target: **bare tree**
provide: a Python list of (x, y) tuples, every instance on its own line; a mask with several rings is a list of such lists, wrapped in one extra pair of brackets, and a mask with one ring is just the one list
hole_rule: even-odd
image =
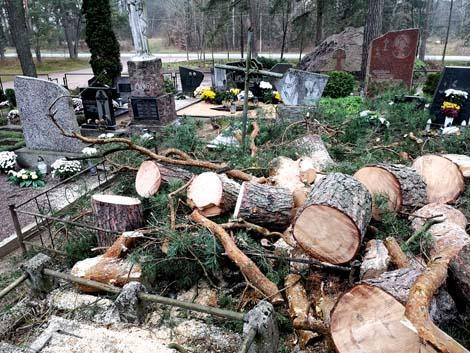
[(4, 5), (6, 9), (11, 36), (17, 52), (23, 74), (26, 76), (37, 77), (36, 69), (31, 52), (30, 39), (29, 33), (26, 22), (25, 11), (22, 0), (4, 0)]
[(384, 0), (368, 0), (368, 9), (365, 27), (364, 30), (364, 37), (362, 54), (361, 75), (361, 79), (365, 79), (369, 52), (369, 48), (371, 41), (381, 35), (382, 31), (382, 25), (384, 4)]
[(430, 30), (429, 32), (430, 22), (430, 18), (432, 17), (433, 1), (434, 0), (426, 0), (426, 6), (423, 23), (423, 26), (421, 30), (420, 44), (419, 51), (419, 59), (423, 61), (425, 60), (426, 47), (427, 39), (429, 38)]

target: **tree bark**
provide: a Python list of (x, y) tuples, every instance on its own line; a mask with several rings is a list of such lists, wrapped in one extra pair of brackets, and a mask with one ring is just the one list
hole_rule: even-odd
[(358, 181), (350, 176), (339, 173), (334, 173), (327, 176), (315, 185), (309, 194), (304, 206), (299, 209), (293, 224), (293, 235), (300, 246), (308, 253), (317, 259), (335, 264), (342, 264), (351, 261), (359, 250), (372, 214), (372, 198), (366, 187)]
[[(98, 227), (100, 228), (117, 232), (133, 231), (143, 226), (143, 212), (141, 202), (137, 199), (128, 197), (112, 195), (97, 195), (92, 195), (91, 203)], [(102, 232), (98, 232), (98, 247), (107, 247), (113, 244), (115, 239), (113, 234)]]
[(415, 232), (420, 230), (429, 221), (433, 219), (436, 220), (453, 223), (459, 226), (463, 229), (465, 229), (468, 223), (465, 215), (459, 210), (449, 205), (445, 204), (436, 203), (432, 203), (423, 207), (416, 211), (409, 217), (411, 221), (411, 227)]
[(316, 20), (315, 41), (315, 45), (318, 46), (321, 42), (323, 38), (323, 22), (325, 9), (326, 5), (326, 1), (324, 0), (317, 0), (316, 16)]
[(470, 244), (462, 248), (456, 257), (452, 261), (449, 268), (449, 277), (448, 282), (449, 290), (456, 300), (456, 304), (462, 312), (470, 313)]
[(30, 41), (30, 37), (26, 21), (25, 12), (22, 0), (5, 0), (4, 2), (7, 13), (11, 36), (16, 49), (22, 70), (24, 76), (37, 77), (37, 74), (31, 51)]
[(196, 209), (191, 215), (191, 219), (195, 222), (207, 228), (210, 232), (214, 234), (221, 243), (224, 248), (227, 255), (239, 268), (241, 272), (245, 275), (250, 284), (259, 290), (274, 304), (279, 304), (285, 302), (276, 285), (267, 278), (263, 274), (252, 260), (247, 257), (236, 245), (231, 236), (219, 225), (211, 221), (200, 214)]
[(285, 230), (291, 222), (292, 212), (294, 205), (292, 193), (287, 189), (249, 182), (244, 182), (241, 187), (237, 201), (234, 214), (234, 218), (241, 218), (249, 222), (275, 230)]
[(426, 7), (423, 26), (421, 32), (419, 51), (419, 59), (424, 62), (425, 58), (427, 40), (429, 37), (429, 26), (430, 20), (432, 16), (433, 0), (426, 0)]
[(368, 66), (370, 44), (372, 40), (380, 36), (382, 32), (383, 11), (384, 5), (385, 0), (368, 0), (368, 8), (366, 21), (364, 31), (364, 38), (362, 51), (361, 74), (361, 79), (365, 80), (366, 78), (367, 64)]
[[(414, 169), (401, 165), (395, 164), (391, 165), (387, 164), (378, 164), (362, 168), (354, 174), (354, 177), (365, 185), (373, 197), (376, 194), (383, 194), (387, 196), (388, 200), (388, 211), (397, 212), (401, 210), (411, 210), (417, 207), (421, 207), (427, 202), (426, 185), (422, 177)], [(381, 211), (374, 203), (373, 208), (373, 217), (378, 221), (381, 217)]]
[(254, 34), (252, 40), (252, 58), (256, 58), (258, 55), (258, 42), (256, 34), (258, 33), (258, 0), (248, 0), (249, 23), (249, 28), (251, 28)]

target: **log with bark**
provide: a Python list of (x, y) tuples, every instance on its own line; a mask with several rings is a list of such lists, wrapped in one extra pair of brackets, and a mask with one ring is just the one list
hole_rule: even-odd
[(334, 166), (335, 164), (323, 142), (321, 136), (313, 134), (310, 134), (293, 141), (291, 145), (297, 148), (299, 152), (299, 156), (311, 158), (314, 168), (319, 172), (323, 171), (328, 168)]
[(241, 187), (238, 197), (233, 217), (237, 219), (241, 218), (249, 222), (263, 226), (275, 230), (285, 230), (291, 222), (294, 205), (292, 193), (287, 189), (249, 182), (244, 182)]
[[(417, 207), (421, 207), (427, 203), (426, 185), (422, 177), (412, 168), (397, 164), (377, 164), (362, 168), (354, 174), (354, 177), (366, 186), (372, 195), (378, 194), (382, 194), (386, 196), (388, 200), (387, 209), (392, 212), (397, 212), (401, 210), (411, 210)], [(375, 220), (380, 220), (380, 210), (374, 203), (373, 208), (373, 216)]]
[(221, 243), (224, 248), (227, 255), (239, 268), (251, 285), (257, 289), (274, 304), (279, 304), (284, 302), (284, 300), (276, 285), (267, 278), (259, 269), (254, 262), (250, 259), (239, 249), (230, 235), (226, 232), (224, 228), (205, 217), (197, 210), (194, 210), (191, 216), (191, 220), (207, 228)]
[(310, 255), (321, 260), (336, 264), (348, 263), (357, 254), (371, 218), (372, 208), (372, 198), (366, 187), (358, 181), (350, 176), (338, 172), (327, 176), (312, 188), (304, 205), (298, 211), (293, 224), (293, 235), (298, 244)]
[[(132, 231), (140, 228), (144, 225), (143, 216), (143, 212), (141, 203), (138, 199), (129, 197), (114, 195), (96, 194), (92, 196), (91, 201), (93, 211), (96, 221), (98, 227), (107, 230), (118, 232)], [(114, 234), (100, 231), (98, 233), (98, 247), (108, 247), (113, 244), (115, 238)]]
[(390, 257), (387, 249), (382, 241), (376, 239), (372, 239), (367, 243), (366, 250), (360, 269), (360, 278), (363, 280), (378, 277), (383, 273), (387, 271), (390, 261)]
[(331, 314), (330, 330), (337, 352), (342, 353), (396, 353), (400, 352), (419, 353), (438, 353), (431, 346), (421, 343), (420, 337), (407, 321), (405, 317), (405, 307), (391, 295), (376, 287), (365, 284), (356, 286), (341, 296)]
[[(139, 281), (141, 277), (141, 268), (139, 264), (134, 264), (122, 258), (129, 248), (134, 246), (136, 240), (143, 235), (137, 232), (124, 232), (104, 254), (96, 257), (83, 260), (76, 263), (71, 270), (71, 274), (78, 277), (116, 286), (121, 287), (132, 281)], [(89, 293), (95, 293), (99, 291), (95, 288), (83, 286), (78, 286), (81, 291)]]
[(193, 179), (187, 190), (187, 198), (190, 206), (199, 210), (206, 217), (218, 216), (226, 212), (232, 211), (235, 207), (239, 192), (240, 192), (240, 184), (229, 178), (223, 174), (218, 174), (211, 172), (206, 172), (201, 174), (200, 174)]
[(427, 185), (428, 203), (452, 203), (456, 201), (465, 188), (464, 177), (461, 171), (457, 165), (449, 159), (442, 156), (434, 155), (427, 155), (417, 158), (413, 163), (413, 167), (423, 178)]
[(446, 154), (442, 156), (446, 158), (453, 162), (458, 166), (462, 173), (465, 178), (470, 178), (470, 156), (465, 155), (453, 154)]
[(460, 211), (449, 205), (440, 203), (432, 203), (427, 205), (416, 211), (409, 217), (411, 221), (411, 226), (414, 231), (417, 231), (423, 227), (429, 220), (433, 219), (444, 222), (449, 222), (454, 223), (459, 226), (463, 229), (465, 229), (468, 223), (466, 216)]
[(449, 277), (448, 282), (449, 290), (456, 300), (456, 304), (462, 312), (470, 313), (470, 243), (462, 248), (455, 258), (451, 262), (449, 268)]

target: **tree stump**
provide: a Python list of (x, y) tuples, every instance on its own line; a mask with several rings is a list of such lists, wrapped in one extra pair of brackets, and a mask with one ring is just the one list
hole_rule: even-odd
[(187, 192), (188, 203), (189, 203), (191, 207), (196, 208), (206, 217), (218, 216), (218, 215), (234, 210), (240, 189), (240, 184), (229, 178), (223, 174), (217, 174), (213, 172), (206, 172), (196, 176), (189, 186)]
[(184, 183), (186, 183), (192, 178), (192, 173), (186, 170), (170, 165), (165, 165), (152, 160), (149, 160), (142, 163), (137, 173), (135, 181), (135, 187), (138, 194), (142, 197), (147, 198), (157, 193), (162, 183), (163, 184), (167, 184), (174, 180), (179, 180)]
[[(403, 209), (408, 210), (425, 205), (427, 201), (426, 184), (421, 176), (412, 168), (407, 167), (403, 165), (394, 164), (390, 165), (386, 164), (379, 164), (362, 168), (354, 174), (354, 177), (366, 186), (372, 196), (379, 193), (387, 196), (388, 200), (388, 210), (392, 212), (397, 212)], [(380, 210), (374, 203), (373, 208), (373, 216), (375, 220), (380, 220)]]
[[(132, 231), (142, 227), (144, 223), (142, 206), (139, 199), (121, 196), (96, 194), (92, 196), (91, 201), (92, 206), (97, 225), (100, 228), (117, 232)], [(115, 239), (115, 235), (105, 232), (98, 232), (98, 247), (108, 247), (112, 245)]]
[(406, 324), (405, 307), (391, 295), (376, 287), (362, 284), (354, 287), (340, 298), (332, 312), (330, 330), (337, 352), (342, 353), (395, 353), (399, 352), (420, 353), (438, 353), (431, 346), (423, 344), (415, 330), (411, 326)]
[(413, 162), (413, 167), (423, 178), (427, 186), (428, 203), (454, 203), (464, 190), (465, 186), (463, 174), (457, 165), (450, 160), (442, 156), (434, 155), (426, 155), (418, 158)]
[(294, 204), (292, 193), (288, 189), (250, 182), (244, 182), (241, 187), (236, 204), (233, 218), (241, 218), (249, 222), (275, 230), (285, 230), (289, 225), (291, 221)]
[(300, 246), (310, 255), (320, 260), (336, 264), (348, 263), (357, 254), (371, 218), (372, 208), (372, 201), (370, 193), (364, 185), (350, 176), (338, 172), (327, 176), (312, 188), (304, 205), (298, 211), (293, 224), (293, 235)]

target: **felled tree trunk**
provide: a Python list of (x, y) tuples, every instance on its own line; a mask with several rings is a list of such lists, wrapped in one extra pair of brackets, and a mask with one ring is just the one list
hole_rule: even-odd
[(186, 183), (191, 179), (192, 173), (184, 169), (169, 165), (165, 165), (152, 160), (149, 160), (142, 163), (137, 173), (135, 181), (135, 187), (138, 194), (142, 197), (147, 198), (157, 193), (161, 185), (170, 183), (173, 180), (177, 180)]
[(456, 164), (459, 168), (465, 178), (470, 178), (470, 156), (465, 155), (453, 154), (446, 154), (442, 156), (450, 160)]
[(406, 324), (405, 307), (391, 295), (376, 287), (365, 284), (361, 284), (354, 287), (339, 299), (331, 314), (330, 332), (338, 353), (396, 353), (400, 352), (419, 353), (438, 353), (432, 347), (422, 343), (417, 333)]
[[(140, 280), (141, 274), (141, 268), (139, 264), (134, 264), (121, 258), (126, 251), (134, 246), (136, 240), (142, 234), (133, 232), (127, 232), (120, 236), (111, 247), (107, 250), (105, 254), (96, 257), (83, 260), (76, 263), (71, 270), (71, 274), (78, 277), (116, 286), (122, 287), (131, 281), (136, 281)], [(89, 293), (94, 293), (100, 291), (95, 288), (83, 286), (78, 286), (81, 291)]]
[[(105, 195), (97, 194), (92, 196), (91, 201), (93, 211), (98, 227), (100, 228), (117, 232), (133, 231), (143, 226), (143, 212), (140, 200), (128, 197), (113, 195)], [(98, 232), (98, 247), (109, 247), (115, 240), (114, 235), (106, 232)]]
[(465, 186), (463, 174), (457, 165), (449, 159), (436, 155), (426, 155), (418, 158), (413, 162), (413, 167), (423, 178), (427, 185), (428, 203), (451, 203), (455, 202), (460, 195), (464, 190)]
[(429, 220), (434, 219), (445, 222), (453, 223), (459, 226), (463, 229), (465, 229), (468, 223), (466, 216), (460, 211), (449, 205), (440, 203), (432, 203), (423, 207), (416, 211), (409, 217), (411, 221), (411, 226), (414, 231), (417, 231), (423, 227)]
[(217, 216), (234, 209), (240, 189), (240, 184), (222, 174), (218, 174), (211, 172), (205, 172), (195, 177), (189, 186), (187, 192), (188, 203), (194, 208), (197, 208), (204, 216), (208, 217)]
[(274, 304), (285, 302), (276, 285), (267, 278), (263, 274), (252, 260), (247, 257), (237, 246), (231, 237), (222, 227), (203, 216), (201, 214), (197, 209), (191, 215), (191, 219), (195, 222), (207, 228), (210, 232), (216, 236), (223, 246), (228, 257), (238, 266), (240, 270), (251, 284), (258, 289)]
[(363, 280), (378, 277), (383, 273), (387, 271), (390, 261), (390, 257), (387, 249), (382, 241), (375, 239), (371, 239), (367, 244), (366, 250), (360, 269), (360, 278)]
[(300, 246), (310, 255), (321, 260), (336, 264), (342, 264), (348, 262), (357, 254), (371, 218), (372, 206), (371, 195), (365, 186), (355, 179), (347, 175), (339, 173), (335, 173), (327, 176), (314, 186), (305, 203), (298, 211), (293, 224), (293, 235)]
[(249, 222), (266, 227), (270, 229), (279, 230), (285, 230), (291, 222), (292, 212), (294, 205), (292, 193), (287, 189), (249, 182), (244, 182), (241, 187), (236, 204), (234, 214), (234, 218), (241, 218)]
[[(426, 185), (422, 177), (412, 168), (396, 164), (391, 165), (385, 164), (379, 164), (362, 168), (354, 174), (355, 178), (365, 185), (371, 194), (384, 194), (388, 199), (388, 211), (397, 212), (403, 209), (408, 210), (423, 206), (427, 202)], [(380, 210), (374, 203), (373, 208), (373, 215), (374, 219), (380, 219)]]
[(319, 172), (324, 170), (329, 167), (334, 166), (335, 164), (324, 144), (320, 135), (309, 134), (294, 141), (292, 143), (293, 146), (298, 148), (299, 156), (311, 158), (315, 169)]

